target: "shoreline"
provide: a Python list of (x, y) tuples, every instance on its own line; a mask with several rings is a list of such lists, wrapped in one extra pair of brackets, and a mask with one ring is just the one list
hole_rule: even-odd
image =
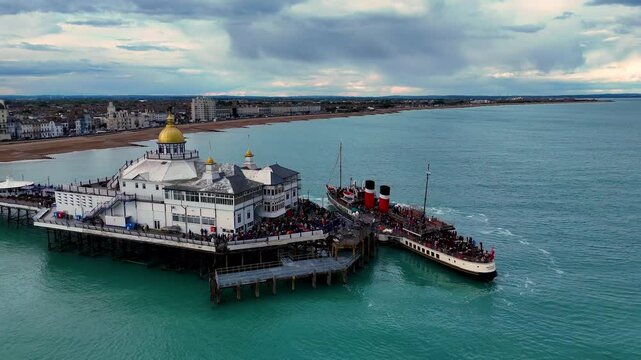
[[(79, 151), (94, 150), (130, 146), (142, 146), (135, 143), (155, 139), (162, 127), (152, 127), (154, 128), (139, 129), (72, 137), (67, 137), (0, 143), (0, 164), (5, 163), (52, 159), (51, 155)], [(475, 104), (456, 105), (436, 107), (399, 107), (354, 113), (332, 113), (308, 115), (297, 115), (289, 116), (227, 120), (216, 122), (180, 124), (179, 128), (184, 134), (193, 133), (223, 131), (227, 129), (239, 128), (258, 125), (265, 125), (298, 121), (322, 120), (327, 119), (399, 113), (400, 112), (416, 110), (431, 110), (493, 106), (529, 105), (558, 104), (591, 102), (593, 101), (576, 101), (554, 102)]]

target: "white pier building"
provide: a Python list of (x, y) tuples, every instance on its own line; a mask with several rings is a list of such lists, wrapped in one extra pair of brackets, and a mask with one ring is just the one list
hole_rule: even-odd
[(173, 230), (187, 233), (230, 234), (249, 229), (262, 218), (280, 217), (297, 204), (300, 186), (299, 173), (276, 164), (260, 168), (254, 162), (254, 155), (249, 149), (245, 154), (245, 160), (242, 166), (225, 163), (218, 163), (210, 156), (205, 162), (200, 159), (197, 150), (187, 150), (185, 136), (174, 124), (174, 116), (169, 112), (165, 128), (159, 133), (156, 150), (147, 152), (139, 158), (125, 163), (114, 176), (108, 179), (65, 186), (55, 193), (55, 212), (66, 217), (72, 216), (77, 221), (92, 218), (108, 226), (132, 227)]

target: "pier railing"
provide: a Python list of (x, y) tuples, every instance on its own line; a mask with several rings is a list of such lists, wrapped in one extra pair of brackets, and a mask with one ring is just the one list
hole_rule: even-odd
[[(240, 272), (263, 269), (277, 267), (283, 265), (283, 259), (274, 261), (258, 263), (253, 264), (241, 265), (217, 269), (216, 272), (217, 275), (221, 275), (231, 273)], [(328, 253), (324, 255), (318, 254), (300, 254), (302, 255), (288, 256), (287, 255), (287, 259), (293, 261), (297, 261), (329, 257)]]
[(73, 185), (64, 185), (61, 187), (61, 191), (65, 191), (86, 194), (97, 195), (113, 197), (117, 196), (118, 192), (113, 190), (109, 190), (104, 188), (96, 188), (83, 186)]
[(147, 151), (144, 156), (144, 158), (164, 160), (179, 160), (184, 159), (186, 160), (200, 157), (198, 151), (194, 150), (187, 150), (182, 153), (178, 154), (170, 153), (160, 153), (157, 151)]
[[(204, 246), (216, 247), (216, 242), (212, 241), (203, 241), (179, 236), (159, 234), (155, 232), (151, 232), (136, 230), (128, 230), (123, 228), (110, 226), (100, 226), (84, 223), (74, 220), (68, 220), (48, 218), (49, 219), (39, 219), (35, 221), (38, 222), (92, 230), (117, 234), (123, 234), (161, 240), (173, 241), (179, 243), (187, 243)], [(324, 235), (324, 231), (309, 231), (311, 232), (296, 233), (270, 237), (244, 240), (232, 241), (227, 242), (227, 245), (256, 244), (259, 243), (269, 243), (269, 241), (284, 240)]]
[(99, 226), (81, 223), (74, 220), (40, 219), (37, 222), (60, 225), (70, 227), (86, 229), (116, 234), (120, 234), (136, 236), (154, 239), (171, 241), (179, 243), (188, 243), (197, 245), (215, 247), (215, 243), (213, 242), (198, 240), (169, 235), (158, 234), (154, 232), (148, 232), (136, 230), (127, 230), (122, 228), (109, 226)]
[(324, 235), (324, 230), (314, 230), (316, 231), (311, 231), (296, 233), (274, 236), (258, 238), (243, 240), (232, 240), (227, 243), (229, 245), (239, 245), (273, 241), (294, 239), (301, 238)]

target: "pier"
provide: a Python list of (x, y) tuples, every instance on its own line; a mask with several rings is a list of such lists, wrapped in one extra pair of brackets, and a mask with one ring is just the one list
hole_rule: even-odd
[(279, 281), (287, 281), (292, 292), (296, 289), (296, 282), (304, 279), (311, 280), (312, 287), (316, 289), (319, 276), (324, 278), (327, 286), (331, 286), (333, 274), (340, 273), (340, 281), (345, 285), (348, 281), (348, 274), (351, 268), (354, 273), (358, 267), (363, 268), (376, 253), (377, 239), (371, 234), (364, 237), (355, 237), (349, 240), (345, 247), (349, 247), (353, 251), (345, 252), (339, 252), (340, 246), (335, 245), (343, 243), (335, 237), (330, 251), (322, 250), (317, 253), (298, 255), (281, 255), (277, 261), (263, 262), (246, 265), (218, 268), (211, 272), (209, 280), (210, 286), (210, 299), (218, 304), (222, 301), (223, 289), (233, 289), (237, 302), (241, 300), (242, 286), (252, 286), (256, 297), (260, 297), (261, 284), (268, 284), (271, 288), (272, 295), (276, 295)]
[(37, 203), (15, 200), (8, 198), (0, 198), (0, 216), (6, 217), (6, 221), (9, 223), (13, 222), (22, 225), (28, 225), (32, 223), (32, 218), (37, 215), (46, 211), (47, 209), (40, 208)]

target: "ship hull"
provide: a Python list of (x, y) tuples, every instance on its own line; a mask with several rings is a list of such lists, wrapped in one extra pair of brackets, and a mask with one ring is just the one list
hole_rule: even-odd
[[(397, 239), (398, 245), (405, 248), (422, 257), (465, 276), (476, 280), (490, 282), (498, 275), (494, 263), (476, 263), (462, 260), (434, 250), (423, 246), (408, 239), (404, 238)], [(431, 253), (435, 253), (432, 257)], [(438, 253), (438, 259), (436, 256)]]

